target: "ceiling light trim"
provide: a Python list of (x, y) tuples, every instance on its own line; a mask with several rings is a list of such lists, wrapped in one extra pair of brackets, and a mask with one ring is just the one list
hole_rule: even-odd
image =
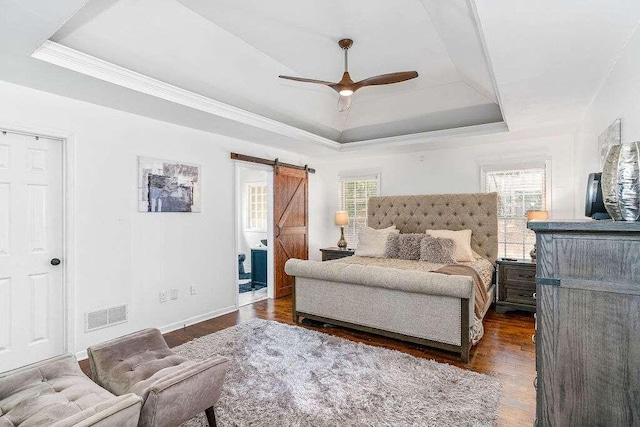
[(178, 104), (278, 134), (334, 149), (339, 150), (342, 144), (315, 134), (215, 100), (161, 81), (100, 59), (47, 39), (31, 56), (35, 58), (76, 72)]

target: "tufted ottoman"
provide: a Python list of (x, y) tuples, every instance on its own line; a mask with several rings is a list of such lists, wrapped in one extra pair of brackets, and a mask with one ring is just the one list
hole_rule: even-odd
[(74, 356), (64, 355), (8, 372), (0, 375), (0, 427), (12, 427), (53, 426), (57, 427), (78, 426), (93, 426), (106, 427), (110, 426), (133, 427), (137, 426), (141, 407), (141, 399), (132, 393), (117, 397), (92, 382), (81, 370)]
[(228, 359), (219, 356), (202, 362), (193, 362), (172, 352), (168, 347), (159, 329), (147, 329), (89, 348), (88, 352), (93, 380), (106, 389), (117, 395), (135, 393), (144, 400), (140, 416), (139, 426), (161, 427), (175, 427), (205, 410), (210, 426), (216, 425), (213, 407), (220, 396), (228, 365)]

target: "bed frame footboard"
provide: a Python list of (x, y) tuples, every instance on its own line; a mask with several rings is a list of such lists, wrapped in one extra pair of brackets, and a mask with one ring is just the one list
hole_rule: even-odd
[(461, 326), (460, 331), (460, 345), (456, 345), (403, 334), (354, 323), (339, 320), (314, 314), (298, 311), (296, 305), (296, 284), (294, 279), (292, 302), (292, 319), (295, 324), (299, 323), (300, 318), (307, 318), (313, 320), (338, 326), (361, 331), (421, 345), (427, 347), (451, 352), (458, 353), (463, 363), (468, 363), (471, 344), (470, 345), (469, 314), (470, 316), (469, 304), (470, 300), (467, 298), (460, 299)]

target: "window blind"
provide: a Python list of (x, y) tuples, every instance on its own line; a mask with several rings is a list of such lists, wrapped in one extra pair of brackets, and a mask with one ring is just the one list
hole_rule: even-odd
[(527, 258), (535, 242), (535, 234), (527, 229), (526, 222), (527, 210), (547, 210), (547, 197), (546, 166), (521, 168), (484, 171), (485, 192), (497, 192), (499, 196), (498, 217), (498, 229), (499, 257)]
[(379, 194), (379, 176), (375, 175), (374, 176), (352, 177), (354, 178), (340, 177), (340, 200), (341, 210), (347, 211), (349, 216), (349, 223), (345, 228), (345, 237), (348, 243), (349, 247), (357, 248), (358, 240), (358, 234), (361, 229), (367, 226), (367, 203), (369, 198)]

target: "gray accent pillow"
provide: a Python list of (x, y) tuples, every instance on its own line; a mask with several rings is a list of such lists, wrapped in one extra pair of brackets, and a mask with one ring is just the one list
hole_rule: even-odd
[(399, 234), (391, 234), (388, 235), (385, 247), (385, 257), (390, 258), (397, 259), (399, 255)]
[(419, 260), (420, 258), (421, 249), (420, 242), (425, 236), (425, 234), (399, 234), (395, 235), (389, 235), (385, 249), (385, 253), (386, 257), (391, 258), (410, 260)]
[(442, 264), (455, 264), (457, 263), (455, 255), (456, 251), (455, 242), (451, 239), (430, 237), (426, 236), (420, 243), (420, 260), (426, 262)]

